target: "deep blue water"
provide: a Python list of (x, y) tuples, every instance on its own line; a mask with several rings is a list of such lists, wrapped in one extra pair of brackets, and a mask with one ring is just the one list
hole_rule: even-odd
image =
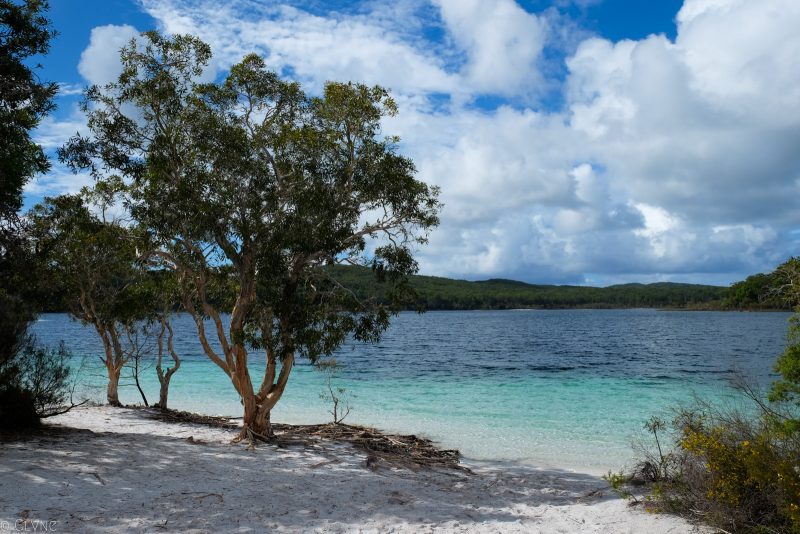
[[(408, 313), (400, 314), (379, 344), (345, 346), (336, 357), (342, 368), (334, 383), (347, 389), (352, 412), (347, 421), (373, 425), (389, 430), (426, 434), (448, 446), (459, 447), (469, 459), (510, 460), (596, 471), (617, 467), (631, 457), (630, 440), (638, 435), (643, 421), (653, 413), (668, 414), (670, 407), (699, 395), (721, 401), (733, 398), (727, 381), (736, 371), (766, 385), (771, 379), (771, 368), (785, 341), (788, 313), (668, 312), (644, 309), (626, 310), (489, 311)], [(216, 414), (239, 415), (240, 405), (226, 376), (202, 354), (193, 323), (187, 315), (175, 318), (176, 348), (185, 362), (172, 381), (172, 407)], [(60, 314), (47, 314), (35, 325), (35, 332), (42, 342), (54, 344), (63, 339), (77, 358), (87, 355), (89, 364), (82, 374), (82, 392), (101, 400), (103, 376), (96, 363), (102, 347), (94, 331)], [(302, 361), (293, 373), (286, 394), (276, 409), (276, 420), (291, 422), (318, 422), (329, 419), (328, 404), (318, 397), (324, 386), (324, 375)], [(145, 371), (145, 390), (153, 401), (158, 395), (154, 370)], [(127, 385), (122, 392), (123, 402), (140, 402), (135, 389)], [(253, 353), (254, 368), (258, 368), (263, 357)]]

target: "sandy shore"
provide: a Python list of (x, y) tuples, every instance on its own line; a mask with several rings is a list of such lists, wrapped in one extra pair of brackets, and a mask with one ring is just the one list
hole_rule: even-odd
[(29, 439), (0, 442), (0, 529), (27, 518), (30, 530), (41, 520), (58, 532), (281, 532), (524, 532), (681, 533), (702, 531), (678, 518), (651, 514), (628, 507), (626, 502), (614, 496), (602, 480), (594, 476), (555, 470), (479, 467), (472, 474), (449, 470), (415, 470), (387, 467), (367, 469), (364, 454), (346, 445), (328, 444), (313, 447), (281, 449), (264, 444), (254, 451), (230, 443), (232, 432), (198, 425), (166, 423), (149, 419), (141, 411), (101, 407), (80, 408), (49, 421), (53, 429)]

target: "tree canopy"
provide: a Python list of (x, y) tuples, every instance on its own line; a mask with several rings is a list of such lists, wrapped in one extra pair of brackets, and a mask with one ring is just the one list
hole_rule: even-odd
[(26, 62), (29, 57), (48, 52), (51, 38), (55, 35), (45, 14), (49, 4), (43, 0), (27, 0), (20, 3), (9, 0), (0, 0), (0, 210), (4, 219), (14, 215), (21, 207), (22, 187), (36, 174), (49, 170), (49, 162), (42, 150), (30, 137), (30, 132), (38, 125), (42, 118), (54, 108), (53, 98), (57, 90), (57, 84), (39, 80), (34, 71)]
[[(779, 374), (779, 378), (773, 385), (769, 396), (772, 401), (791, 403), (800, 409), (800, 258), (793, 257), (779, 266), (773, 274), (780, 294), (786, 302), (794, 308), (795, 312), (791, 319), (787, 339), (787, 346), (776, 362), (775, 369)], [(790, 419), (785, 426), (794, 433), (800, 432), (800, 417), (795, 410), (795, 417)]]
[(137, 323), (150, 319), (159, 312), (160, 295), (138, 258), (136, 229), (116, 221), (104, 220), (91, 211), (80, 195), (61, 195), (36, 206), (29, 214), (28, 238), (46, 267), (40, 278), (40, 286), (55, 291), (72, 316), (95, 329), (103, 344), (105, 354), (101, 358), (108, 371), (108, 401), (112, 404), (119, 404), (117, 388), (121, 370), (130, 357), (132, 340), (130, 336), (136, 329)]
[(18, 217), (24, 185), (36, 175), (49, 170), (49, 162), (41, 147), (33, 141), (31, 134), (44, 116), (54, 108), (53, 98), (57, 89), (56, 83), (41, 82), (30, 63), (32, 56), (46, 53), (55, 34), (46, 15), (48, 4), (44, 0), (0, 1), (0, 427), (19, 427), (38, 423), (39, 419), (57, 413), (57, 406), (66, 399), (69, 371), (66, 361), (68, 355), (63, 347), (51, 350), (38, 346), (35, 339), (27, 330), (44, 299), (39, 282), (39, 258), (26, 239), (24, 222)]
[(21, 208), (23, 186), (36, 174), (48, 170), (49, 164), (42, 150), (31, 138), (31, 130), (35, 128), (43, 116), (53, 108), (52, 99), (56, 91), (56, 84), (40, 82), (26, 60), (33, 55), (46, 53), (54, 33), (44, 13), (48, 7), (46, 2), (34, 0), (19, 3), (8, 0), (0, 0), (0, 360), (10, 359), (22, 342), (27, 325), (35, 310), (33, 292), (29, 290), (32, 280), (28, 278), (26, 266), (31, 260), (29, 252), (21, 238), (17, 212)]

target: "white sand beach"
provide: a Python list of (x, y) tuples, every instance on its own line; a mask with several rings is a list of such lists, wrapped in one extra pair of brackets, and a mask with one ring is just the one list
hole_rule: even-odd
[(473, 473), (440, 469), (408, 469), (385, 465), (369, 469), (364, 453), (348, 445), (325, 443), (318, 446), (281, 448), (266, 444), (249, 451), (244, 444), (230, 445), (232, 431), (200, 425), (155, 421), (142, 411), (107, 407), (82, 407), (47, 421), (53, 428), (29, 438), (4, 440), (0, 445), (0, 523), (10, 528), (47, 524), (57, 532), (528, 532), (662, 533), (711, 532), (677, 518), (643, 511), (616, 497), (599, 477), (565, 471), (527, 468), (473, 467)]

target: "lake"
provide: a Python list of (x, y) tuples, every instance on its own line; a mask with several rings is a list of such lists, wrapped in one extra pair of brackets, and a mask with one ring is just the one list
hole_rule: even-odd
[[(728, 381), (736, 371), (762, 384), (770, 383), (772, 365), (784, 346), (789, 313), (685, 312), (640, 309), (632, 310), (542, 310), (403, 313), (396, 317), (380, 344), (348, 344), (335, 357), (342, 367), (332, 385), (346, 389), (352, 410), (345, 422), (373, 425), (384, 430), (425, 435), (448, 447), (459, 448), (470, 461), (511, 461), (597, 473), (631, 463), (631, 441), (640, 437), (642, 424), (651, 414), (669, 415), (671, 406), (692, 401), (694, 394), (720, 402), (736, 402)], [(175, 409), (240, 417), (240, 403), (226, 375), (203, 355), (191, 317), (182, 314), (174, 318), (176, 348), (184, 363), (171, 382), (170, 405)], [(94, 330), (71, 320), (66, 314), (44, 314), (32, 329), (42, 343), (54, 345), (63, 339), (77, 362), (85, 357), (79, 394), (104, 401), (104, 370), (97, 359), (103, 348)], [(330, 421), (329, 403), (319, 397), (325, 386), (325, 375), (303, 360), (293, 371), (286, 393), (274, 411), (273, 421), (294, 423)], [(144, 389), (150, 401), (157, 401), (158, 389), (154, 368), (144, 372)], [(142, 402), (136, 389), (127, 379), (119, 394), (123, 403)], [(253, 352), (251, 360), (260, 363), (263, 357)]]

